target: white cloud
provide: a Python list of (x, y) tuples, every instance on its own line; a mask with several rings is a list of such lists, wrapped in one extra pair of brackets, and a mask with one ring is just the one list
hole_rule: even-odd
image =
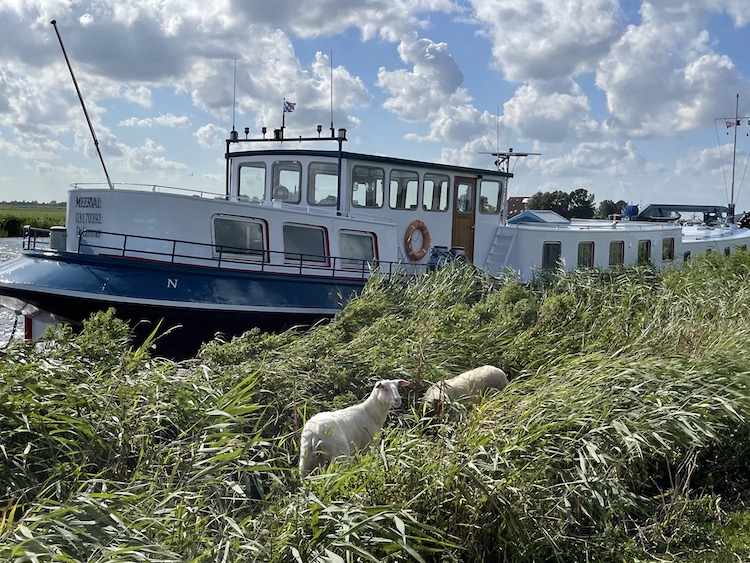
[(471, 0), (477, 19), (487, 27), (493, 46), (493, 53), (508, 80), (520, 82), (561, 78), (592, 70), (600, 58), (607, 53), (611, 45), (620, 35), (620, 15), (618, 2), (613, 0), (532, 0), (513, 2), (498, 2), (494, 0)]
[(184, 116), (178, 116), (170, 114), (163, 114), (156, 117), (142, 118), (137, 118), (133, 117), (122, 121), (118, 125), (128, 127), (147, 127), (149, 128), (158, 126), (169, 127), (186, 127), (190, 125), (190, 121), (188, 117)]
[(578, 145), (569, 152), (563, 156), (542, 160), (541, 169), (544, 174), (557, 177), (564, 176), (573, 176), (580, 177), (590, 175), (599, 175), (624, 176), (637, 173), (648, 173), (657, 174), (663, 172), (663, 168), (647, 162), (645, 158), (638, 153), (633, 142), (629, 141), (622, 145), (612, 141), (602, 142), (585, 142)]
[(713, 53), (708, 34), (702, 28), (709, 13), (699, 5), (667, 0), (665, 4), (657, 6), (644, 1), (640, 11), (642, 22), (638, 25), (631, 25), (600, 64), (597, 72), (596, 83), (606, 94), (610, 117), (606, 126), (613, 135), (621, 134), (638, 137), (670, 136), (677, 132), (693, 130), (707, 125), (712, 116), (717, 115), (725, 105), (727, 93), (737, 89), (740, 79), (730, 59)]
[(206, 148), (215, 148), (221, 146), (227, 136), (226, 130), (214, 124), (207, 124), (200, 127), (194, 134), (195, 137), (199, 145)]
[(558, 143), (571, 139), (588, 139), (598, 131), (598, 124), (589, 117), (590, 108), (587, 96), (577, 84), (570, 80), (535, 82), (520, 87), (512, 98), (503, 105), (503, 124), (515, 130), (522, 139), (534, 140), (537, 144)]

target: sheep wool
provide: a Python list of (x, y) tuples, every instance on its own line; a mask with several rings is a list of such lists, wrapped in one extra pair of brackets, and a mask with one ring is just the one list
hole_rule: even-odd
[(300, 474), (303, 478), (317, 467), (323, 467), (336, 458), (348, 456), (367, 447), (377, 433), (381, 430), (391, 407), (399, 407), (402, 401), (398, 387), (408, 385), (407, 381), (400, 379), (378, 381), (367, 399), (362, 403), (338, 410), (318, 413), (309, 419), (303, 427), (300, 443)]
[(438, 382), (430, 386), (423, 397), (423, 403), (425, 407), (439, 414), (443, 412), (444, 407), (454, 401), (466, 403), (476, 403), (482, 395), (492, 389), (501, 390), (507, 386), (508, 382), (507, 376), (502, 369), (489, 365), (486, 365), (464, 372), (450, 379)]

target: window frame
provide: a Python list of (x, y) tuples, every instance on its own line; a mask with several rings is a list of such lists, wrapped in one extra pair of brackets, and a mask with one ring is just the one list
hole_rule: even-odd
[[(339, 181), (338, 166), (336, 163), (317, 161), (312, 161), (307, 166), (307, 174), (308, 178), (307, 187), (307, 203), (312, 206), (328, 207), (337, 206), (338, 202), (338, 189)], [(335, 184), (334, 189), (335, 191), (333, 195), (329, 195), (317, 202), (315, 197), (317, 192), (318, 180), (320, 176), (328, 178), (332, 178)]]
[[(577, 267), (582, 269), (584, 268), (589, 269), (594, 268), (595, 260), (595, 245), (594, 241), (579, 241), (577, 251)], [(585, 258), (586, 264), (582, 263), (582, 258)]]
[[(221, 215), (212, 216), (211, 231), (213, 242), (213, 252), (215, 256), (222, 257), (229, 255), (233, 260), (240, 257), (252, 261), (269, 262), (268, 229), (267, 223), (264, 219)], [(229, 245), (223, 244), (218, 240), (216, 227), (217, 221), (231, 223), (241, 226), (250, 226), (254, 225), (259, 227), (260, 231), (261, 248), (253, 248), (249, 246), (244, 247), (240, 245)], [(225, 247), (230, 250), (224, 250)]]
[[(284, 223), (282, 226), (282, 237), (284, 261), (287, 263), (297, 263), (329, 267), (331, 258), (330, 253), (329, 237), (327, 228), (323, 226), (298, 223)], [(287, 249), (287, 241), (288, 243), (287, 232), (288, 228), (312, 231), (317, 231), (321, 233), (321, 238), (322, 254), (316, 254), (308, 252), (299, 252)], [(301, 240), (309, 241), (313, 239), (303, 236)]]
[[(299, 204), (301, 200), (302, 188), (302, 170), (303, 168), (301, 162), (296, 160), (277, 160), (272, 163), (272, 183), (271, 198), (286, 203)], [(297, 183), (296, 188), (293, 192), (289, 187), (282, 183), (282, 172), (297, 172)], [(285, 188), (288, 194), (284, 197), (280, 197), (279, 188)], [(297, 197), (289, 197), (295, 195)]]
[[(352, 167), (352, 178), (350, 204), (353, 209), (382, 209), (385, 203), (385, 170), (381, 167), (363, 165), (357, 164)], [(364, 187), (365, 191), (365, 204), (362, 205), (354, 199), (355, 192), (357, 192)], [(357, 182), (358, 176), (361, 178), (365, 176), (364, 171), (367, 171), (367, 182)], [(374, 179), (374, 186), (372, 190), (374, 195), (372, 197), (367, 193)], [(374, 205), (367, 205), (370, 201), (374, 202)], [(380, 203), (378, 205), (378, 199), (380, 199)]]
[[(562, 256), (562, 245), (561, 241), (543, 241), (542, 253), (541, 270), (550, 271), (557, 269)], [(550, 262), (550, 254), (549, 249), (553, 248), (557, 248), (557, 254), (553, 265)]]

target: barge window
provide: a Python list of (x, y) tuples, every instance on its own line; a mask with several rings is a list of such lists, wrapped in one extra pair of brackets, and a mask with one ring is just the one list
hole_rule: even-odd
[(624, 241), (611, 241), (609, 248), (609, 266), (615, 266), (624, 264)]
[(389, 191), (390, 193), (390, 207), (394, 209), (415, 209), (417, 205), (418, 185), (418, 174), (412, 171), (396, 170), (391, 170), (390, 175)]
[(662, 261), (666, 262), (674, 260), (675, 254), (675, 246), (673, 237), (668, 237), (662, 240)]
[(214, 232), (214, 242), (216, 250), (221, 254), (234, 254), (264, 256), (265, 247), (264, 225), (257, 221), (222, 218), (216, 217), (213, 222)]
[(481, 180), (480, 187), (480, 213), (487, 214), (497, 214), (501, 208), (501, 183), (496, 180)]
[(285, 224), (283, 228), (283, 232), (285, 259), (296, 261), (316, 262), (327, 263), (326, 242), (325, 230), (319, 227), (305, 226), (301, 225)]
[(238, 196), (253, 202), (259, 202), (264, 200), (265, 195), (266, 168), (265, 163), (260, 162), (256, 163), (251, 163), (241, 164), (239, 170), (239, 177)]
[(278, 161), (273, 163), (272, 176), (272, 199), (292, 203), (300, 203), (301, 172), (301, 164), (297, 161)]
[(447, 211), (449, 203), (449, 178), (447, 175), (425, 174), (423, 184), (423, 206), (426, 211)]
[(335, 206), (338, 201), (338, 169), (337, 164), (317, 162), (313, 162), (309, 165), (308, 174), (308, 201), (310, 205)]
[(382, 208), (384, 200), (384, 169), (358, 165), (353, 167), (352, 174), (353, 179), (352, 184), (352, 198), (351, 202), (353, 207)]
[(341, 265), (345, 267), (352, 267), (360, 269), (364, 269), (375, 260), (375, 249), (374, 236), (372, 233), (350, 232), (342, 231), (339, 235), (339, 239), (341, 259)]
[(683, 258), (684, 262), (686, 262), (690, 259), (691, 253), (691, 251), (685, 251)]
[(459, 183), (456, 187), (456, 192), (457, 212), (462, 213), (473, 213), (473, 190), (471, 184)]
[(729, 255), (730, 257), (731, 250), (730, 252), (730, 247), (725, 247), (724, 250), (724, 255), (728, 257)]
[(579, 268), (593, 268), (594, 264), (594, 241), (583, 241), (578, 243), (578, 257), (577, 262)]
[(543, 242), (542, 265), (542, 269), (547, 270), (552, 270), (557, 268), (561, 255), (561, 242)]
[(640, 265), (645, 265), (650, 264), (651, 260), (651, 240), (639, 240), (638, 243), (638, 254), (637, 263)]

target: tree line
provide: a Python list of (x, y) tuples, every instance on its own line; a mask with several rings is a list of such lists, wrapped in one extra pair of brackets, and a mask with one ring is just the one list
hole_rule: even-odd
[(589, 219), (594, 218), (606, 218), (613, 214), (622, 214), (627, 204), (623, 199), (616, 202), (609, 200), (603, 200), (596, 208), (594, 204), (595, 196), (582, 187), (569, 193), (561, 191), (547, 192), (538, 192), (529, 198), (526, 209), (551, 210), (568, 219), (575, 218)]

